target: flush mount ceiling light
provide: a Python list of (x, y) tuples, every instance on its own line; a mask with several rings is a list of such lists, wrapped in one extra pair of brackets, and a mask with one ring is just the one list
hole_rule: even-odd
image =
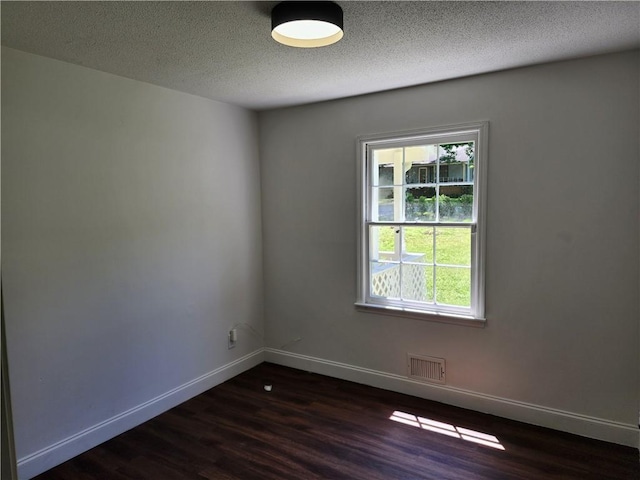
[(343, 13), (341, 7), (335, 3), (327, 1), (285, 1), (275, 6), (271, 12), (272, 24), (272, 37), (278, 42), (288, 46), (306, 48), (327, 46), (337, 42), (343, 37)]

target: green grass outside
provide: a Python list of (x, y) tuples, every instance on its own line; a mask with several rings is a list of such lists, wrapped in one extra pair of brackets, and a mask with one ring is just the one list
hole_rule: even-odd
[[(471, 243), (470, 232), (469, 228), (443, 227), (412, 227), (403, 227), (404, 242), (405, 246), (404, 251), (408, 253), (420, 253), (424, 255), (424, 270), (427, 293), (427, 301), (433, 301), (433, 268), (436, 268), (436, 299), (438, 303), (461, 306), (470, 306), (470, 277)], [(379, 229), (379, 251), (393, 252), (396, 239), (394, 233), (397, 227), (373, 227)], [(436, 262), (438, 266), (433, 267), (434, 233), (436, 238)]]

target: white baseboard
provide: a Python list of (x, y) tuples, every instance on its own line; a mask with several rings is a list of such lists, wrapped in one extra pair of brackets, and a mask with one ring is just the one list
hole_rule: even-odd
[(26, 456), (18, 460), (18, 478), (24, 480), (29, 479), (118, 435), (136, 426), (141, 424), (197, 395), (263, 362), (265, 350), (261, 348), (253, 352), (173, 389), (157, 397), (84, 430), (32, 454)]
[(410, 395), (518, 421), (636, 448), (640, 448), (640, 431), (637, 426), (578, 414), (474, 392), (444, 385), (435, 385), (418, 382), (403, 376), (373, 370), (351, 365), (293, 353), (271, 348), (265, 348), (265, 361), (294, 368)]

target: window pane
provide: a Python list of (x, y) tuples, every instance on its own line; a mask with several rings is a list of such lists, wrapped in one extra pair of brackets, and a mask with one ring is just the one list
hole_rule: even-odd
[(400, 220), (395, 216), (394, 197), (394, 187), (374, 187), (371, 192), (372, 196), (372, 221), (393, 221)]
[(399, 231), (398, 227), (380, 226), (370, 226), (369, 240), (370, 246), (370, 258), (375, 261), (399, 261), (399, 255), (400, 249), (398, 244), (399, 242)]
[(373, 185), (388, 186), (394, 185), (393, 184), (394, 173), (393, 168), (393, 164), (383, 164), (379, 166), (378, 171), (377, 179), (373, 178), (375, 183), (376, 179), (378, 183)]
[(436, 263), (441, 265), (443, 264), (450, 265), (471, 266), (471, 229), (466, 227), (436, 227)]
[(433, 252), (434, 246), (433, 241), (434, 227), (403, 227), (404, 250), (406, 253), (402, 261), (416, 263), (426, 263), (433, 264)]
[(449, 221), (461, 222), (466, 221), (472, 221), (473, 201), (473, 175), (475, 155), (474, 150), (475, 146), (474, 142), (440, 144), (438, 152), (440, 165), (439, 170), (440, 195), (438, 200), (439, 214), (439, 220), (444, 222)]
[(454, 143), (440, 144), (438, 152), (439, 156), (439, 160), (441, 164), (450, 164), (458, 162), (464, 162), (473, 165), (475, 154), (475, 147), (474, 142), (465, 142), (461, 143)]
[(373, 296), (389, 298), (400, 298), (400, 265), (398, 264), (371, 261), (370, 264), (370, 276), (371, 280), (370, 287), (371, 295)]
[(402, 274), (402, 299), (409, 300), (427, 302), (433, 302), (433, 267), (424, 265), (402, 264), (401, 268)]
[(437, 145), (422, 145), (424, 146), (405, 147), (405, 183), (409, 185), (416, 184), (435, 183), (435, 166), (437, 158)]
[(436, 295), (437, 303), (458, 306), (470, 307), (470, 268), (442, 267), (436, 267)]
[(406, 221), (435, 221), (436, 215), (435, 217), (436, 208), (435, 204), (436, 200), (436, 189), (432, 187), (417, 187), (411, 188), (407, 187), (405, 198), (405, 215)]
[(449, 221), (454, 222), (471, 222), (473, 213), (473, 185), (448, 185), (442, 184), (440, 187), (439, 205), (440, 221), (445, 222)]
[[(372, 165), (372, 186), (389, 186), (394, 185), (394, 165), (398, 165), (401, 169), (402, 161), (402, 148), (393, 148), (389, 149), (377, 149), (372, 151), (373, 164)], [(401, 185), (401, 180), (397, 183)]]

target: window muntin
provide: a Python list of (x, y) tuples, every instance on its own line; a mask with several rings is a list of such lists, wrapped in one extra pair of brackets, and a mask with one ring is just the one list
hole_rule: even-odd
[(479, 174), (484, 172), (482, 164), (486, 139), (486, 123), (405, 135), (361, 138), (361, 226), (359, 287), (360, 291), (359, 305), (401, 308), (417, 312), (454, 315), (475, 318), (483, 318), (482, 234), (484, 229), (478, 228), (483, 219)]

